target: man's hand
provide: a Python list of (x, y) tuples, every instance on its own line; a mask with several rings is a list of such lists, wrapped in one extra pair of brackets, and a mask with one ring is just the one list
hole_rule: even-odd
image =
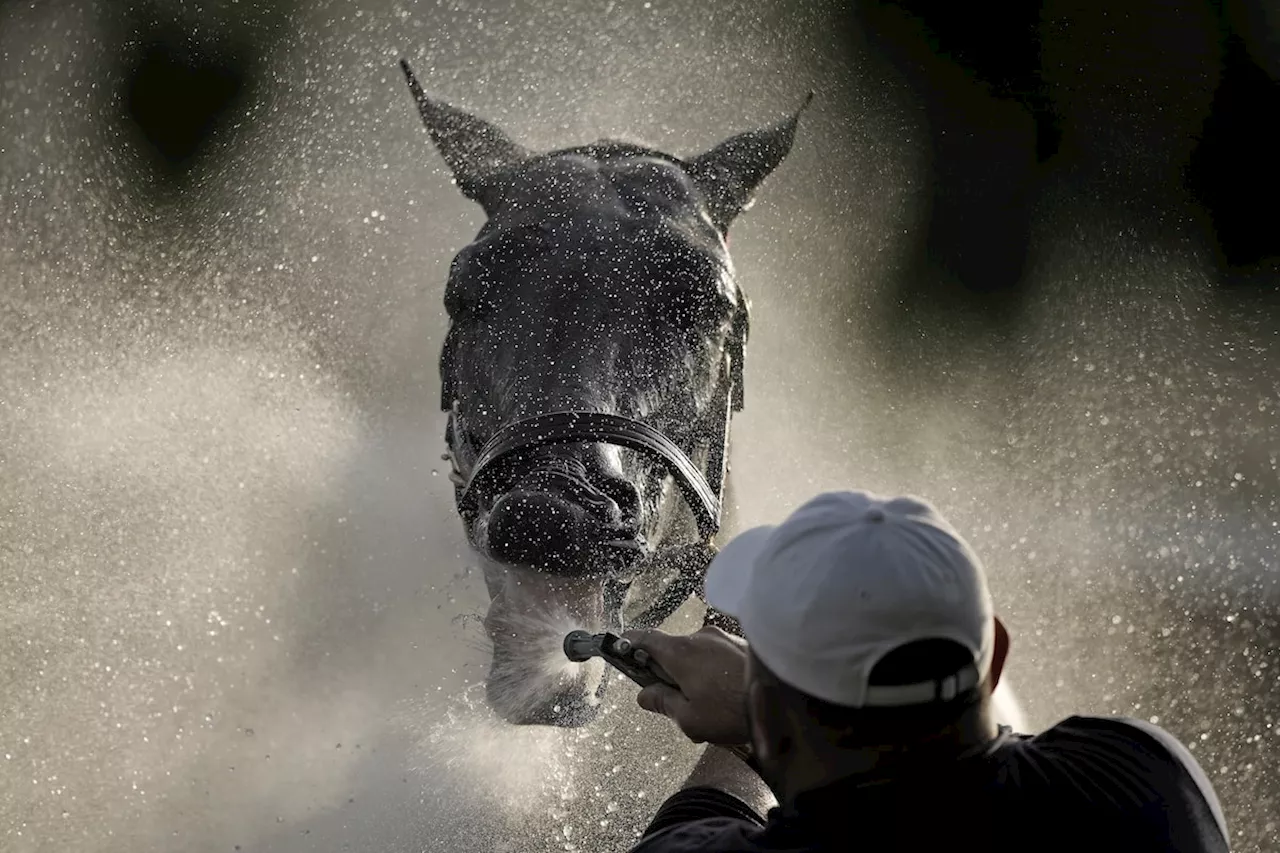
[(745, 701), (745, 679), (748, 649), (746, 641), (715, 627), (705, 627), (690, 635), (671, 635), (657, 630), (625, 633), (625, 637), (638, 649), (643, 649), (669, 674), (680, 688), (676, 689), (660, 683), (642, 689), (637, 697), (638, 704), (646, 710), (668, 716), (695, 743), (706, 742), (719, 745), (742, 745), (751, 741)]

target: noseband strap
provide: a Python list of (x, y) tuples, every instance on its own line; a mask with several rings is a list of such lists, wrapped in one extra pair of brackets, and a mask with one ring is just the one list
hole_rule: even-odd
[(665, 465), (694, 513), (702, 539), (709, 542), (719, 531), (721, 515), (721, 497), (682, 449), (660, 432), (641, 422), (618, 415), (595, 412), (563, 411), (539, 415), (511, 423), (494, 435), (483, 447), (461, 489), (458, 508), (465, 513), (474, 511), (478, 493), (477, 484), (496, 471), (498, 462), (514, 453), (551, 445), (601, 441), (651, 455)]

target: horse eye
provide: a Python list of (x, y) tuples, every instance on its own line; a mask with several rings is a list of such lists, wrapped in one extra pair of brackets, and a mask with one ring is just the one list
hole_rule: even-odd
[(732, 313), (734, 306), (725, 290), (721, 271), (703, 254), (680, 242), (661, 241), (650, 247), (648, 268), (641, 273), (651, 281), (661, 283), (657, 290), (667, 308), (687, 323), (697, 324), (699, 333), (708, 325), (717, 324)]
[(693, 279), (686, 276), (672, 276), (664, 279), (664, 286), (660, 289), (664, 312), (675, 321), (678, 327), (687, 329), (693, 335), (700, 336), (717, 327), (731, 317), (733, 307), (727, 298), (713, 282), (701, 278)]
[(447, 312), (453, 317), (465, 316), (476, 317), (482, 316), (494, 306), (495, 298), (494, 288), (503, 280), (501, 274), (488, 265), (472, 261), (464, 264), (455, 263), (446, 285), (445, 304)]
[(452, 317), (456, 312), (479, 316), (495, 308), (507, 285), (524, 280), (529, 259), (546, 241), (545, 229), (540, 226), (498, 231), (482, 239), (478, 239), (454, 258), (446, 288), (446, 308)]

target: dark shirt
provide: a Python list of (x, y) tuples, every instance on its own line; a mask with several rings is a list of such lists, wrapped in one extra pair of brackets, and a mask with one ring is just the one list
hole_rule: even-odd
[(1182, 744), (1157, 726), (1130, 718), (1071, 717), (1037, 735), (1013, 735), (1006, 730), (984, 751), (913, 776), (873, 781), (853, 777), (801, 795), (793, 803), (770, 810), (766, 820), (731, 795), (709, 788), (692, 788), (674, 794), (663, 805), (633, 853), (756, 853), (760, 851), (1038, 851), (1229, 853), (1226, 824), (1217, 797), (1199, 765)]

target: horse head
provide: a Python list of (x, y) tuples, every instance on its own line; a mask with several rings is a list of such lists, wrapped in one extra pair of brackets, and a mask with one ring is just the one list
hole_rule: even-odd
[(612, 140), (546, 152), (528, 151), (493, 124), (427, 95), (401, 62), (422, 119), (463, 195), (482, 206), (487, 218), (478, 236), (453, 259), (444, 297), (450, 324), (441, 355), (442, 407), (451, 413), (446, 436), (458, 504), (471, 543), (484, 557), (491, 602), (485, 625), (495, 647), (487, 686), (490, 705), (511, 722), (579, 725), (592, 717), (600, 694), (580, 668), (565, 664), (559, 642), (571, 627), (619, 627), (622, 590), (666, 555), (707, 549), (716, 532), (729, 415), (742, 405), (742, 349), (747, 334), (749, 303), (736, 281), (726, 242), (728, 229), (792, 146), (800, 111), (771, 126), (737, 135), (693, 158), (681, 159), (648, 147)]

